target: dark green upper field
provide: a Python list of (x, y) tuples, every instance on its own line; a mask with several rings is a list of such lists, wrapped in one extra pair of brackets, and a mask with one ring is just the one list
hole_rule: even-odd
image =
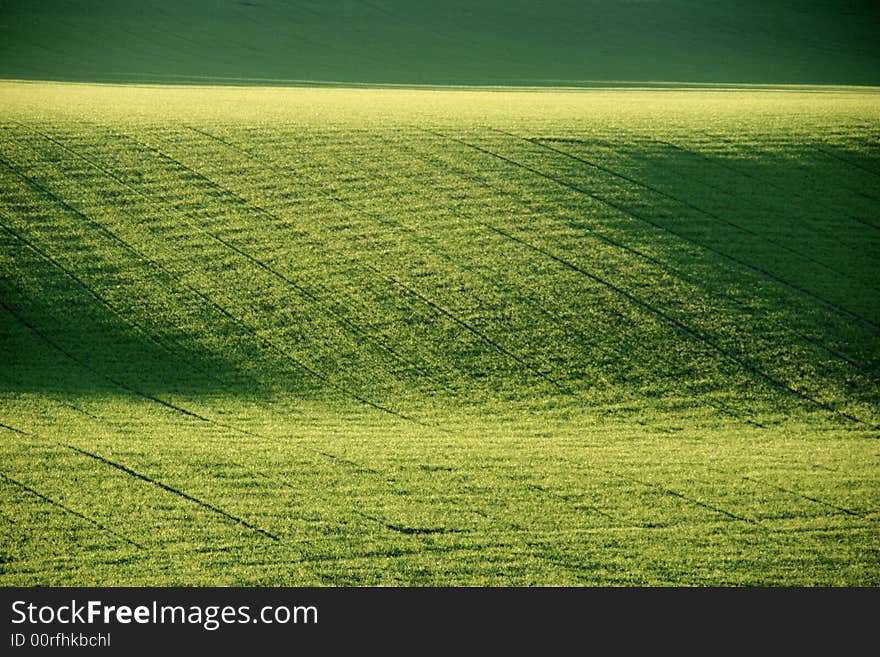
[(596, 81), (654, 81), (798, 84), (880, 84), (880, 9), (875, 1), (775, 0), (706, 3), (702, 0), (558, 0), (550, 3), (519, 0), (254, 0), (191, 0), (183, 3), (166, 0), (0, 0), (0, 78), (117, 82), (182, 82), (221, 78), (233, 81), (333, 81), (350, 83), (580, 85)]

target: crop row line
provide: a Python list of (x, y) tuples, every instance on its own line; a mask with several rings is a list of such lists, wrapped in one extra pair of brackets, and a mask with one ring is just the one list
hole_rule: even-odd
[[(245, 527), (277, 542), (279, 538), (263, 529), (214, 505), (166, 484), (161, 481), (138, 472), (126, 466), (96, 454), (71, 445), (52, 440), (16, 429), (11, 429), (23, 435), (36, 438), (62, 448), (67, 449), (121, 471), (130, 476), (148, 483)], [(65, 350), (47, 338), (31, 325), (22, 319), (0, 301), (0, 305), (29, 329), (40, 336), (57, 350), (75, 362), (80, 362)], [(202, 419), (197, 415), (175, 406), (162, 403), (166, 406), (184, 414)], [(147, 397), (152, 400), (162, 402), (151, 397)], [(89, 520), (97, 525), (99, 523)]]
[[(591, 229), (591, 233), (598, 241), (620, 249), (655, 265), (665, 271), (669, 272), (662, 263), (649, 255), (645, 254), (638, 250), (621, 243)], [(719, 401), (715, 400), (707, 403), (737, 420), (760, 427), (765, 425), (752, 419), (742, 417), (740, 413)], [(475, 223), (509, 240), (511, 236), (470, 213), (468, 213)], [(478, 179), (461, 170), (457, 170), (456, 175), (478, 185), (489, 188), (488, 183)], [(538, 308), (559, 325), (570, 329), (567, 322), (563, 322), (557, 315), (544, 308), (541, 304), (537, 304)], [(621, 357), (625, 355), (623, 349), (616, 346), (618, 341), (614, 340), (612, 344), (612, 351)], [(576, 331), (582, 338), (584, 334), (572, 328), (569, 332)]]
[(439, 314), (448, 318), (498, 351), (529, 371), (548, 382), (566, 394), (574, 394), (571, 390), (562, 383), (539, 370), (474, 327), (469, 323), (434, 301), (397, 279), (370, 265), (364, 265), (366, 268), (402, 289), (409, 294), (420, 300)]
[[(139, 324), (126, 317), (94, 289), (87, 284), (77, 275), (65, 267), (53, 257), (0, 220), (0, 228), (6, 231), (39, 256), (72, 280), (88, 294), (115, 317), (151, 342), (155, 344), (177, 359), (187, 360), (163, 341)], [(188, 359), (189, 364), (203, 375), (221, 385), (224, 384), (211, 371), (200, 366)], [(0, 217), (5, 216), (4, 212), (0, 211)]]
[[(556, 325), (569, 334), (575, 334), (583, 341), (586, 337), (583, 332), (571, 326), (560, 318), (557, 314), (546, 308), (543, 304), (530, 300), (530, 305), (550, 318)], [(635, 249), (603, 235), (595, 232), (596, 239), (604, 243), (632, 254), (662, 268), (662, 263), (654, 258)], [(760, 427), (765, 426), (755, 420), (744, 418), (740, 414), (721, 402), (716, 400), (708, 403), (737, 420)], [(466, 213), (473, 219), (475, 224), (501, 235), (505, 239), (509, 239), (508, 235), (502, 231), (498, 231), (495, 227), (470, 213)], [(457, 170), (456, 174), (460, 177), (466, 177), (469, 181), (488, 187), (487, 184), (470, 176), (465, 172)], [(617, 346), (618, 341), (612, 340), (612, 351), (621, 357), (625, 356), (623, 349)], [(481, 274), (484, 280), (489, 280), (486, 276)], [(619, 318), (623, 316), (615, 311)]]
[[(185, 218), (189, 224), (202, 233), (244, 257), (250, 262), (279, 279), (286, 285), (295, 289), (313, 302), (320, 303), (319, 299), (311, 292), (299, 284), (289, 279), (273, 268), (267, 265), (250, 254), (237, 247), (220, 237)], [(90, 165), (116, 181), (130, 191), (142, 197), (152, 205), (159, 206), (158, 202), (150, 197), (140, 190), (126, 182), (98, 163), (49, 136), (42, 133), (37, 133), (58, 145), (66, 151), (85, 161)], [(379, 345), (384, 350), (396, 358), (398, 363), (411, 366), (431, 380), (430, 372), (428, 373), (416, 363), (406, 360), (386, 345), (376, 340), (368, 333), (337, 313), (326, 307), (325, 308), (338, 322), (345, 323), (360, 336)], [(306, 369), (312, 375), (347, 395), (355, 397), (359, 401), (383, 411), (399, 415), (405, 419), (414, 420), (403, 416), (389, 408), (385, 407), (359, 396), (343, 387), (333, 383), (298, 359), (294, 359), (288, 354), (282, 352), (283, 356), (292, 361), (302, 369)], [(163, 153), (125, 135), (125, 139), (131, 139), (143, 147), (163, 157), (172, 161), (175, 165), (188, 171), (193, 175), (226, 192), (228, 191), (208, 180), (193, 170)], [(256, 207), (260, 212), (275, 217), (263, 209)], [(201, 297), (207, 299), (204, 294), (194, 290)], [(151, 264), (155, 266), (162, 266), (151, 260)], [(168, 199), (161, 197), (164, 202), (169, 203)], [(246, 203), (243, 199), (239, 199), (241, 203)], [(121, 239), (116, 236), (117, 242)], [(219, 307), (212, 302), (215, 308)], [(77, 211), (80, 216), (85, 216), (83, 215)], [(128, 248), (135, 253), (134, 249)], [(105, 232), (108, 230), (102, 227)]]
[[(26, 491), (47, 503), (62, 510), (66, 513), (78, 518), (119, 539), (139, 549), (143, 549), (143, 546), (122, 534), (111, 529), (94, 519), (66, 505), (11, 477), (0, 471), (0, 478), (7, 482), (16, 486), (21, 489)], [(3, 427), (26, 435), (30, 435), (18, 430), (2, 425)]]
[[(604, 241), (609, 242), (616, 246), (624, 249), (638, 256), (642, 257), (666, 270), (664, 266), (656, 260), (631, 248), (613, 241), (613, 240), (604, 239), (600, 237)], [(850, 365), (854, 364), (848, 359), (844, 358), (840, 358), (840, 354), (839, 354), (832, 349), (824, 345), (825, 344), (818, 343), (818, 347), (819, 346), (830, 354), (834, 358), (835, 358)], [(435, 132), (427, 131), (431, 134), (445, 138), (445, 135), (439, 135)], [(859, 366), (855, 365), (856, 369), (863, 372), (865, 371)], [(807, 395), (806, 394), (804, 398), (807, 398), (814, 401), (816, 401)], [(813, 344), (817, 344), (815, 340), (809, 340)], [(832, 407), (828, 406), (827, 405), (826, 410), (828, 410)], [(426, 130), (421, 129), (422, 133)], [(484, 225), (486, 225), (482, 222), (478, 222)], [(486, 227), (492, 228), (490, 225)], [(790, 386), (786, 386), (786, 388), (790, 388)], [(544, 172), (538, 172), (542, 174)], [(805, 337), (804, 335), (799, 337)], [(758, 369), (757, 367), (752, 369)], [(470, 146), (470, 144), (466, 144)], [(798, 393), (801, 391), (797, 391)]]
[(726, 358), (736, 363), (745, 370), (755, 375), (769, 383), (773, 386), (814, 404), (833, 414), (839, 415), (854, 423), (862, 423), (858, 419), (787, 385), (775, 379), (761, 370), (751, 365), (725, 349), (712, 340), (698, 333), (694, 330), (660, 310), (610, 282), (544, 249), (500, 229), (492, 227), (495, 231), (527, 247), (548, 257), (569, 269), (575, 271), (623, 296), (635, 304), (668, 323), (697, 341), (702, 343)]
[[(651, 135), (645, 135), (635, 132), (630, 135), (637, 139), (645, 140), (672, 149), (677, 153), (697, 159), (703, 164), (707, 164), (723, 170), (735, 178), (744, 178), (755, 184), (760, 184), (766, 182), (765, 178), (758, 177), (722, 161), (718, 159), (714, 159), (698, 151), (685, 148)], [(767, 209), (766, 201), (763, 197), (750, 194), (745, 195), (708, 182), (703, 178), (688, 178), (701, 185), (715, 191), (734, 198), (739, 203), (746, 203), (755, 207)], [(537, 141), (555, 143), (574, 143), (579, 144), (596, 143), (621, 154), (622, 157), (633, 159), (633, 155), (624, 155), (621, 146), (606, 140), (593, 137), (588, 141), (577, 139), (538, 137)], [(852, 251), (853, 245), (841, 239), (837, 233), (825, 225), (814, 222), (808, 222), (800, 225), (803, 230), (820, 233), (824, 239), (828, 239)], [(846, 275), (845, 272), (836, 272), (840, 275)], [(826, 263), (821, 263), (824, 267), (828, 267)]]
[[(760, 237), (758, 233), (726, 220), (715, 214), (691, 204), (670, 194), (606, 167), (578, 156), (542, 143), (548, 140), (531, 139), (496, 130), (504, 134), (536, 144), (617, 177), (689, 207), (709, 217), (726, 223), (750, 234)], [(872, 378), (877, 376), (854, 361), (821, 342), (797, 332), (797, 337), (812, 343), (825, 351), (834, 358), (848, 364), (867, 377)], [(846, 275), (822, 263), (772, 240), (767, 239), (766, 241), (842, 276)], [(862, 318), (866, 322), (870, 321)]]
[(858, 164), (848, 159), (835, 154), (817, 145), (813, 145), (812, 148), (817, 151), (830, 158), (834, 159), (847, 165), (860, 170), (876, 177), (880, 177), (880, 172), (868, 168)]
[(158, 480), (138, 472), (124, 465), (83, 449), (70, 445), (64, 444), (65, 447), (104, 464), (121, 471), (128, 475), (153, 485), (161, 489), (191, 502), (203, 508), (213, 512), (277, 542), (281, 540), (278, 536), (263, 529), (210, 503), (204, 501)]

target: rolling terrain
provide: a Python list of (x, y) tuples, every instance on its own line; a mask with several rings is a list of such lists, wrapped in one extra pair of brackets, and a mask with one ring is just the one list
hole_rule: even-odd
[(874, 9), (859, 3), (740, 3), (736, 13), (722, 3), (656, 2), (555, 3), (538, 17), (532, 3), (431, 4), (376, 1), (327, 3), (0, 2), (0, 195), (0, 585), (371, 586), (375, 585), (876, 586), (880, 583), (880, 281), (880, 98)]

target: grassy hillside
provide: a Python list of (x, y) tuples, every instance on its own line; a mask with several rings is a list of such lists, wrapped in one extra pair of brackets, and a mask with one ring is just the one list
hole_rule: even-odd
[(0, 0), (0, 78), (84, 81), (196, 81), (207, 78), (258, 80), (308, 80), (374, 83), (568, 85), (594, 80), (755, 83), (880, 84), (880, 10), (873, 0), (813, 0), (714, 2), (699, 0), (561, 0), (539, 3), (523, 0), (440, 1), (384, 0), (258, 0), (250, 3), (233, 0), (141, 0)]
[(658, 91), (477, 91), (155, 87), (4, 83), (0, 89), (0, 341), (6, 364), (0, 369), (2, 584), (828, 584), (878, 585), (880, 308), (876, 275), (880, 253), (878, 94), (872, 90)]

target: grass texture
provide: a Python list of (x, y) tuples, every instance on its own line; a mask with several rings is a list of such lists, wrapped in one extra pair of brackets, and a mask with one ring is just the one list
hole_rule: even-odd
[(7, 585), (879, 585), (880, 307), (877, 276), (880, 247), (880, 98), (876, 91), (834, 88), (495, 90), (121, 86), (7, 82), (0, 84), (0, 469), (0, 583)]

